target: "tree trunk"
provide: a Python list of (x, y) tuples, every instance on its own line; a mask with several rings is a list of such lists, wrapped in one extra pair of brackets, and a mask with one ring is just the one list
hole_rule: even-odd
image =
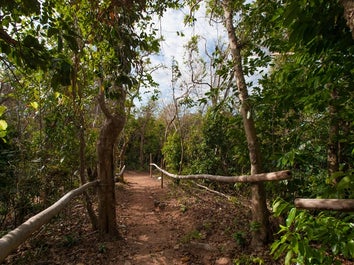
[(101, 236), (118, 237), (119, 235), (116, 222), (116, 202), (115, 197), (114, 158), (114, 145), (118, 136), (122, 131), (126, 121), (125, 116), (124, 104), (125, 100), (125, 92), (123, 88), (118, 88), (120, 92), (120, 96), (117, 100), (115, 107), (117, 112), (113, 115), (107, 108), (104, 98), (104, 89), (101, 82), (99, 90), (99, 97), (98, 99), (100, 107), (106, 118), (104, 125), (101, 129), (97, 145), (98, 172), (98, 176), (100, 183), (98, 191), (98, 197), (99, 201), (98, 210), (98, 225)]
[(340, 2), (342, 5), (344, 9), (344, 16), (347, 22), (347, 24), (351, 31), (352, 37), (354, 40), (354, 1), (352, 0), (341, 0)]
[[(86, 161), (85, 154), (86, 146), (84, 128), (84, 123), (83, 112), (82, 114), (80, 110), (80, 119), (81, 127), (79, 128), (80, 154), (80, 175), (81, 185), (83, 185), (87, 183), (86, 172)], [(93, 230), (97, 230), (98, 226), (97, 216), (96, 215), (93, 208), (91, 199), (88, 191), (84, 191), (83, 193), (85, 198), (86, 208), (87, 211), (91, 222), (92, 228)]]
[[(72, 89), (73, 107), (76, 114), (76, 119), (75, 123), (78, 130), (79, 140), (79, 156), (80, 162), (79, 168), (81, 185), (87, 184), (86, 171), (86, 159), (85, 154), (86, 150), (85, 131), (85, 122), (84, 113), (82, 107), (82, 97), (83, 99), (82, 85), (78, 81), (78, 75), (80, 64), (80, 59), (78, 54), (74, 54), (74, 64), (72, 78), (71, 82), (72, 84)], [(91, 199), (89, 195), (88, 191), (84, 191), (84, 196), (86, 205), (86, 209), (88, 213), (91, 223), (93, 230), (97, 230), (98, 226), (97, 216), (96, 215), (93, 208)], [(77, 41), (80, 43), (80, 40)]]
[[(338, 97), (336, 89), (334, 88), (331, 92), (331, 99), (329, 105), (329, 119), (330, 117), (329, 126), (328, 145), (327, 156), (328, 172), (329, 176), (332, 176), (336, 171), (337, 173), (339, 169), (338, 148), (338, 142), (339, 128), (338, 115), (337, 111), (336, 102)], [(335, 179), (332, 180), (336, 183), (338, 181)]]
[(145, 165), (145, 163), (144, 158), (145, 158), (144, 154), (144, 150), (145, 138), (146, 128), (148, 121), (149, 117), (145, 117), (147, 118), (143, 121), (143, 126), (141, 127), (140, 136), (139, 156), (139, 160), (141, 169), (143, 169)]
[[(252, 115), (248, 99), (248, 91), (243, 72), (242, 64), (241, 49), (233, 24), (233, 17), (232, 10), (230, 10), (230, 2), (226, 0), (223, 1), (223, 5), (225, 24), (228, 34), (229, 44), (233, 60), (234, 69), (234, 73), (238, 89), (241, 106), (241, 113), (245, 132), (247, 140), (251, 167), (251, 176), (262, 172), (260, 149), (257, 140), (256, 132)], [(257, 247), (263, 245), (270, 239), (269, 220), (269, 213), (266, 204), (266, 194), (263, 182), (261, 182), (256, 184), (252, 184), (252, 221), (251, 225), (252, 233), (252, 240), (251, 245)]]

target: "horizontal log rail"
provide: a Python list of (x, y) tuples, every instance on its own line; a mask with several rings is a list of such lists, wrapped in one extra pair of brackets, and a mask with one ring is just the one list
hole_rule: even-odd
[(50, 219), (56, 215), (75, 197), (81, 194), (89, 188), (92, 187), (97, 186), (99, 182), (98, 180), (84, 184), (76, 189), (72, 190), (64, 195), (64, 196), (55, 203), (48, 208), (44, 210), (36, 215), (32, 217), (15, 229), (11, 231), (0, 239), (0, 263), (14, 250), (22, 243), (26, 240), (43, 225), (49, 222)]
[(295, 207), (301, 209), (316, 210), (314, 209), (321, 210), (330, 210), (346, 212), (354, 212), (354, 199), (310, 199), (299, 198), (295, 199)]
[(154, 166), (156, 168), (162, 173), (172, 178), (179, 179), (205, 179), (212, 180), (220, 182), (235, 183), (237, 182), (250, 183), (266, 181), (276, 181), (290, 179), (291, 177), (291, 172), (288, 170), (274, 172), (257, 174), (252, 175), (230, 176), (223, 176), (203, 174), (191, 175), (182, 175), (172, 174), (162, 169), (154, 163), (150, 163), (150, 166)]

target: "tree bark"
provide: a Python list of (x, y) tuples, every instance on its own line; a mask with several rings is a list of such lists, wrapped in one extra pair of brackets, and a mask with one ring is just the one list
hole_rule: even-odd
[[(230, 48), (233, 60), (234, 70), (234, 74), (239, 94), (239, 98), (241, 105), (241, 112), (243, 123), (248, 145), (249, 154), (251, 165), (251, 176), (262, 172), (260, 149), (257, 140), (256, 131), (248, 98), (248, 91), (243, 72), (243, 70), (240, 44), (236, 35), (234, 26), (233, 25), (233, 16), (229, 0), (226, 0), (222, 2), (224, 12), (225, 24), (227, 30)], [(269, 213), (266, 204), (266, 194), (264, 184), (260, 182), (256, 184), (252, 184), (252, 224), (253, 227), (257, 228), (252, 230), (252, 240), (251, 245), (257, 247), (266, 244), (270, 237), (269, 222)]]
[(98, 176), (100, 183), (98, 191), (98, 197), (99, 201), (98, 210), (98, 225), (101, 236), (119, 237), (116, 221), (116, 211), (114, 167), (114, 145), (119, 134), (120, 134), (124, 127), (126, 119), (125, 115), (124, 104), (126, 95), (123, 87), (118, 88), (120, 92), (120, 96), (117, 100), (116, 105), (116, 111), (113, 115), (107, 108), (104, 97), (104, 89), (101, 82), (99, 90), (99, 94), (98, 101), (101, 109), (104, 114), (106, 119), (104, 124), (100, 131), (100, 133), (97, 145), (97, 155), (98, 163), (97, 167), (98, 171)]
[(353, 212), (354, 210), (354, 199), (302, 199), (298, 198), (300, 199), (295, 199), (295, 204), (296, 208), (305, 209), (316, 210), (314, 209), (321, 210), (332, 210), (346, 212)]
[(347, 24), (351, 31), (352, 37), (354, 40), (354, 1), (352, 0), (341, 0), (340, 2), (342, 5), (344, 9), (344, 16), (347, 22)]
[[(86, 160), (85, 155), (86, 145), (84, 127), (84, 120), (83, 115), (80, 110), (80, 114), (81, 126), (79, 129), (80, 153), (80, 177), (81, 185), (83, 185), (87, 183), (86, 172)], [(93, 208), (91, 199), (88, 191), (84, 191), (83, 193), (85, 198), (86, 209), (88, 213), (91, 222), (92, 228), (93, 230), (97, 230), (98, 226), (98, 222), (97, 217)]]
[(140, 167), (142, 170), (145, 166), (145, 159), (144, 148), (145, 140), (146, 128), (148, 123), (151, 116), (151, 114), (150, 110), (147, 110), (146, 116), (141, 118), (145, 120), (143, 120), (143, 125), (141, 126), (140, 135), (140, 140), (139, 153), (139, 157)]
[[(336, 89), (334, 88), (331, 92), (331, 98), (329, 106), (329, 119), (330, 117), (329, 126), (328, 144), (327, 155), (328, 172), (329, 176), (332, 176), (336, 171), (337, 173), (339, 169), (338, 148), (339, 124), (338, 117), (338, 111), (336, 106), (338, 97)], [(336, 183), (337, 182), (337, 178), (332, 180)]]
[[(86, 150), (85, 131), (85, 119), (82, 107), (82, 96), (83, 98), (82, 85), (78, 81), (78, 75), (80, 64), (80, 59), (78, 54), (74, 54), (74, 64), (72, 78), (72, 92), (73, 104), (74, 110), (76, 114), (76, 126), (78, 130), (79, 140), (79, 153), (80, 163), (79, 168), (81, 185), (87, 184), (86, 171), (86, 159), (85, 154)], [(93, 208), (91, 199), (89, 195), (88, 191), (84, 191), (84, 195), (86, 207), (91, 223), (93, 230), (97, 230), (98, 226), (98, 222), (97, 217)], [(77, 42), (80, 43), (80, 39), (77, 39)]]

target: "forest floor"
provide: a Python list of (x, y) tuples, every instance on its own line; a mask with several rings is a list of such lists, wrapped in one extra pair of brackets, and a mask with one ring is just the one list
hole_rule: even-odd
[(41, 265), (48, 264), (70, 264), (77, 265), (106, 264), (129, 265), (170, 265), (205, 264), (209, 265), (248, 264), (281, 264), (281, 261), (274, 261), (269, 253), (269, 246), (254, 251), (249, 247), (250, 239), (250, 206), (247, 198), (241, 197), (231, 201), (223, 197), (200, 188), (189, 182), (182, 182), (178, 185), (165, 178), (164, 189), (161, 188), (158, 176), (151, 177), (146, 173), (126, 172), (124, 176), (125, 184), (117, 183), (116, 188), (118, 225), (121, 238), (114, 240), (101, 240), (97, 233), (92, 231), (82, 198), (75, 200), (67, 209), (54, 219), (29, 240), (20, 246), (15, 253), (8, 257), (4, 264), (36, 264)]

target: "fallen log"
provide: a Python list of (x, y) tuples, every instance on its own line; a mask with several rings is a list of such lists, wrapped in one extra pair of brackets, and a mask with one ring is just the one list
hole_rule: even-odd
[(295, 199), (294, 203), (296, 208), (314, 210), (314, 209), (321, 210), (332, 210), (336, 211), (349, 212), (353, 211), (354, 213), (354, 199), (309, 199), (297, 198), (299, 199)]
[(49, 222), (50, 219), (56, 215), (75, 197), (81, 194), (86, 190), (91, 187), (98, 185), (98, 180), (91, 182), (87, 183), (76, 189), (72, 190), (66, 194), (59, 200), (55, 203), (46, 209), (36, 215), (32, 217), (15, 229), (11, 231), (0, 239), (0, 263), (9, 255), (9, 253), (15, 249), (28, 238), (43, 225)]
[(159, 171), (168, 176), (172, 178), (179, 179), (206, 179), (221, 182), (234, 183), (239, 182), (246, 183), (252, 183), (266, 181), (276, 181), (290, 179), (291, 177), (291, 172), (288, 170), (279, 171), (275, 172), (265, 173), (251, 175), (231, 176), (223, 176), (203, 174), (191, 175), (182, 175), (172, 174), (162, 169), (152, 162), (150, 165), (156, 167)]

